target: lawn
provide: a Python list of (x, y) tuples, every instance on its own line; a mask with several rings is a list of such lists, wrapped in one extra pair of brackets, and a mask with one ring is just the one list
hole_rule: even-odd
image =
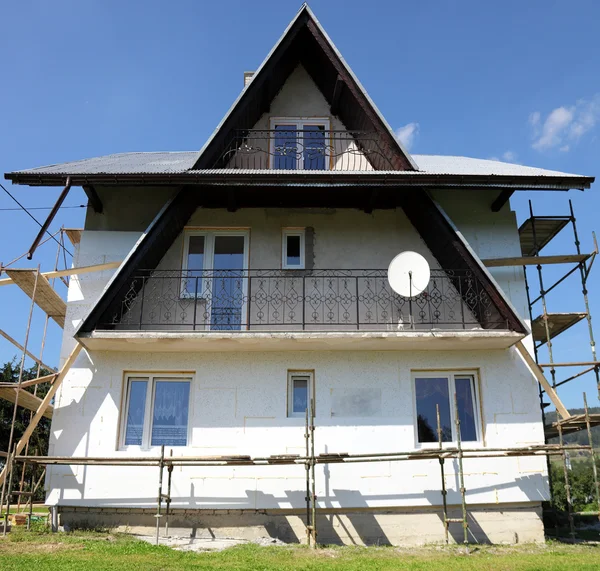
[(16, 530), (5, 538), (0, 538), (0, 569), (6, 571), (15, 569), (56, 570), (125, 570), (146, 571), (195, 569), (246, 570), (384, 570), (401, 569), (454, 570), (538, 570), (548, 571), (561, 569), (596, 570), (600, 568), (600, 547), (596, 545), (568, 545), (550, 542), (545, 544), (498, 547), (491, 546), (449, 547), (430, 547), (419, 549), (336, 547), (324, 547), (315, 551), (300, 546), (283, 546), (262, 547), (255, 545), (243, 545), (219, 552), (203, 553), (181, 552), (162, 546), (155, 546), (141, 542), (131, 536), (103, 533), (81, 532), (54, 534)]

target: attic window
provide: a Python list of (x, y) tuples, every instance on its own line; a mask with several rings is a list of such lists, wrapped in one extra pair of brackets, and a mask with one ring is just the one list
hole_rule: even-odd
[(271, 148), (272, 168), (283, 170), (329, 170), (328, 138), (329, 134), (329, 120), (324, 118), (271, 118)]

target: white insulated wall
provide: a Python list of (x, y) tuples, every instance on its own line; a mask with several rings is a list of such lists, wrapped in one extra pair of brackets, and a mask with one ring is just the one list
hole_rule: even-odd
[[(316, 452), (402, 451), (415, 448), (415, 427), (411, 375), (413, 369), (474, 369), (479, 373), (485, 446), (501, 447), (543, 443), (543, 435), (536, 384), (513, 351), (407, 352), (358, 352), (172, 353), (82, 352), (57, 394), (49, 455), (113, 456), (128, 453), (118, 450), (118, 431), (124, 371), (183, 371), (193, 373), (191, 414), (192, 437), (189, 447), (174, 450), (174, 455), (304, 453), (303, 421), (286, 416), (287, 370), (310, 369), (315, 371), (317, 411)], [(370, 216), (357, 211), (255, 210), (232, 212), (199, 209), (189, 222), (193, 226), (250, 226), (250, 264), (251, 268), (279, 268), (282, 226), (313, 226), (315, 230), (315, 268), (385, 268), (396, 253), (408, 249), (419, 251), (439, 267), (401, 211), (377, 211)], [(304, 506), (304, 466), (260, 467), (176, 468), (173, 478), (175, 506), (223, 508), (283, 508)], [(318, 466), (318, 494), (322, 506), (341, 507), (440, 505), (441, 499), (438, 461)], [(49, 503), (95, 506), (151, 506), (156, 502), (157, 468), (81, 467), (49, 467), (47, 481)], [(539, 501), (548, 497), (544, 458), (465, 460), (466, 486), (470, 503), (493, 503)], [(519, 243), (513, 213), (506, 208), (498, 214), (489, 212), (490, 193), (471, 191), (436, 195), (475, 250), (484, 258), (514, 255)], [(113, 271), (107, 271), (71, 279), (62, 357), (68, 355), (74, 343), (73, 333), (102, 291)], [(123, 259), (139, 237), (139, 232), (85, 231), (74, 264), (79, 266)], [(340, 416), (335, 409), (338, 395), (354, 391), (370, 395), (374, 404), (371, 417)], [(526, 308), (521, 270), (497, 270), (494, 274), (522, 316)], [(182, 243), (178, 238), (160, 265), (170, 269), (180, 268)], [(448, 502), (459, 503), (456, 476), (451, 465), (447, 466)]]
[[(415, 429), (411, 369), (479, 369), (485, 446), (500, 447), (536, 444), (543, 441), (536, 385), (513, 351), (465, 352), (385, 352), (198, 353), (194, 354), (96, 352), (86, 364), (84, 358), (59, 394), (54, 413), (50, 454), (84, 456), (157, 455), (160, 450), (119, 452), (118, 433), (124, 371), (185, 371), (193, 374), (190, 409), (192, 432), (190, 446), (174, 449), (173, 455), (237, 455), (304, 454), (304, 419), (287, 418), (287, 370), (292, 369), (314, 369), (316, 392), (316, 452), (389, 452), (415, 449)], [(304, 466), (176, 468), (173, 478), (175, 506), (248, 509), (304, 507)], [(317, 470), (317, 493), (324, 507), (366, 507), (439, 505), (441, 501), (438, 460), (319, 466)], [(159, 472), (154, 468), (105, 467), (52, 467), (48, 481), (50, 503), (102, 506), (153, 506)], [(544, 458), (465, 459), (466, 486), (470, 503), (492, 503), (539, 501), (547, 498)], [(372, 400), (370, 417), (351, 416), (336, 407), (340, 394), (368, 394)], [(448, 502), (459, 503), (454, 462), (447, 463)]]

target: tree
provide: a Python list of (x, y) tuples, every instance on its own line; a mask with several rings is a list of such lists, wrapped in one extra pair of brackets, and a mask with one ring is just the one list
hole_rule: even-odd
[[(29, 439), (29, 454), (36, 455), (47, 455), (50, 430), (50, 419), (43, 418)], [(0, 451), (8, 452), (11, 427), (14, 409), (14, 403), (0, 398)], [(29, 424), (31, 412), (23, 407), (18, 407), (15, 422), (13, 438), (13, 444), (18, 441)], [(18, 383), (19, 375), (19, 365), (14, 358), (13, 360), (2, 365), (0, 372), (0, 382)], [(40, 476), (42, 468), (38, 466), (28, 466), (25, 475), (25, 481), (29, 483), (33, 477), (35, 482)], [(23, 371), (23, 381), (30, 380), (38, 377), (38, 365), (34, 366)], [(50, 389), (48, 383), (37, 385), (36, 395), (42, 399)], [(15, 474), (17, 487), (21, 476), (21, 469), (17, 467)], [(43, 368), (39, 371), (39, 376), (44, 376), (53, 373)], [(43, 499), (43, 490), (39, 490), (36, 499)], [(0, 457), (0, 467), (4, 466), (5, 458)], [(33, 394), (34, 386), (24, 389)]]

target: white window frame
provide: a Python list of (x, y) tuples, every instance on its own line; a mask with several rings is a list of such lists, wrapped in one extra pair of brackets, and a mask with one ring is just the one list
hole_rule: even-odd
[(306, 410), (300, 413), (293, 411), (293, 383), (295, 379), (307, 379), (308, 393), (307, 404), (309, 408), (311, 399), (314, 399), (314, 372), (310, 371), (293, 370), (288, 371), (287, 388), (287, 418), (305, 418), (306, 414)]
[(475, 428), (477, 437), (477, 441), (470, 441), (461, 444), (465, 446), (478, 447), (483, 446), (483, 430), (480, 406), (480, 386), (478, 372), (475, 370), (464, 370), (412, 371), (411, 375), (413, 410), (414, 441), (416, 448), (435, 448), (439, 447), (438, 441), (419, 443), (418, 426), (417, 401), (416, 396), (416, 379), (439, 378), (444, 377), (448, 379), (449, 386), (450, 412), (450, 418), (452, 433), (452, 441), (442, 442), (442, 447), (453, 447), (457, 446), (457, 434), (455, 422), (456, 418), (454, 401), (455, 387), (455, 378), (471, 377), (473, 390), (474, 404), (473, 402), (474, 412)]
[[(330, 119), (327, 117), (270, 117), (270, 130), (272, 135), (269, 142), (270, 151), (269, 155), (270, 161), (270, 168), (274, 168), (275, 148), (275, 139), (274, 132), (278, 124), (294, 126), (297, 132), (302, 131), (304, 126), (323, 126), (326, 133), (325, 140), (325, 171), (331, 170), (329, 148), (328, 132), (330, 132)], [(304, 170), (304, 154), (302, 153), (297, 159), (296, 170)]]
[[(193, 413), (192, 407), (193, 399), (194, 375), (190, 373), (169, 373), (129, 372), (124, 375), (124, 387), (123, 392), (120, 424), (119, 449), (124, 450), (159, 450), (161, 445), (151, 445), (152, 421), (155, 399), (155, 393), (156, 381), (165, 382), (177, 382), (188, 381), (190, 386), (189, 391), (188, 420), (185, 446), (165, 446), (169, 448), (182, 448), (191, 446), (192, 435), (191, 424)], [(127, 427), (127, 414), (129, 409), (131, 380), (143, 380), (148, 381), (144, 414), (144, 421), (141, 445), (125, 444)]]
[[(195, 298), (200, 301), (205, 299), (203, 293), (203, 284), (199, 286), (196, 295), (192, 292), (186, 290), (187, 273), (188, 268), (189, 244), (191, 236), (204, 236), (205, 240), (204, 247), (204, 256), (203, 271), (209, 271), (213, 269), (214, 263), (214, 245), (216, 236), (244, 236), (244, 262), (243, 266), (244, 278), (242, 284), (242, 293), (245, 300), (247, 298), (248, 280), (248, 276), (247, 271), (249, 267), (249, 244), (250, 234), (248, 229), (241, 230), (213, 229), (197, 229), (184, 230), (184, 237), (182, 267), (182, 274), (180, 286), (180, 298)], [(241, 306), (241, 329), (247, 328), (247, 301)], [(208, 302), (204, 311), (210, 315), (211, 308)], [(206, 325), (206, 329), (210, 329), (210, 322)], [(208, 279), (204, 276), (202, 280)]]
[[(306, 233), (305, 228), (282, 228), (282, 269), (297, 270), (301, 270), (305, 269), (305, 239)], [(292, 265), (287, 263), (287, 249), (288, 243), (287, 238), (297, 236), (300, 238), (300, 263), (297, 265)]]

